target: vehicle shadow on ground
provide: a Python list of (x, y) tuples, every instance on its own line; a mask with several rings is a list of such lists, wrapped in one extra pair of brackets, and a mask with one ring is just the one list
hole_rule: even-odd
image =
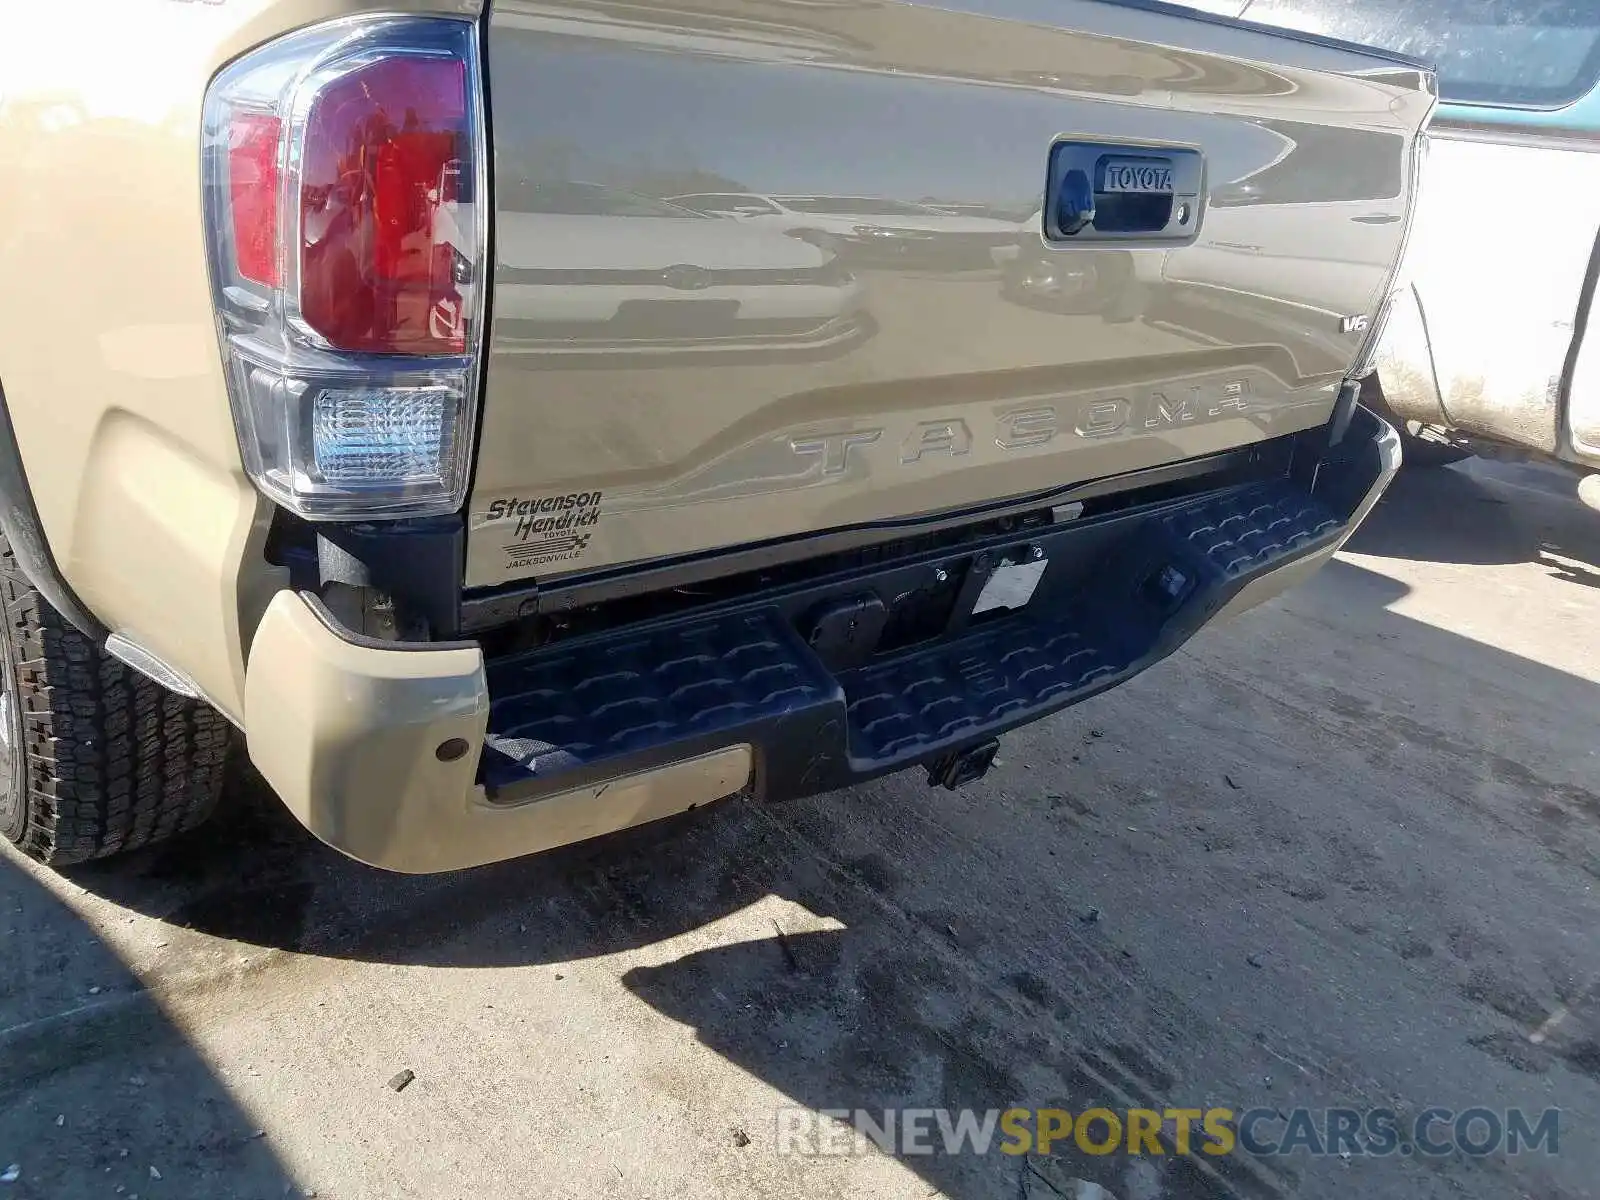
[[(772, 921), (770, 937), (693, 952), (663, 966), (627, 970), (620, 983), (661, 1015), (695, 1028), (699, 1041), (807, 1109), (929, 1107), (1003, 1109), (1019, 1103), (1081, 1110), (1091, 1106), (1164, 1108), (1172, 1081), (1131, 1046), (1107, 1046), (1061, 1034), (1077, 1020), (1053, 985), (1019, 967), (1001, 980), (974, 978), (963, 952), (978, 911), (1006, 904), (1003, 895), (956, 898), (909, 921), (893, 909), (894, 872), (877, 853), (835, 862), (811, 841), (754, 804), (738, 801), (544, 856), (440, 878), (383, 874), (344, 859), (307, 836), (273, 799), (251, 792), (230, 824), (124, 862), (75, 869), (71, 879), (99, 894), (208, 934), (306, 953), (399, 963), (474, 968), (569, 962), (654, 945), (779, 897), (807, 915), (845, 928), (793, 929)], [(965, 1200), (1001, 1195), (1036, 1200), (1078, 1196), (1079, 1180), (1109, 1188), (1084, 1197), (1179, 1196), (1191, 1200), (1278, 1196), (1288, 1185), (1252, 1160), (1166, 1157), (1158, 1161), (1079, 1153), (1069, 1142), (1046, 1154), (944, 1153), (904, 1160), (928, 1185)], [(770, 1150), (778, 1147), (771, 1124), (739, 1131)]]
[(0, 856), (0, 943), (5, 947), (0, 974), (0, 1173), (16, 1166), (17, 1179), (0, 1183), (0, 1194), (17, 1200), (142, 1194), (212, 1200), (228, 1197), (275, 1198), (298, 1193), (293, 1178), (205, 1061), (131, 972), (85, 923), (9, 858)]
[[(1137, 1005), (1156, 979), (1182, 977), (1113, 943), (1052, 889), (1062, 885), (1034, 864), (1019, 878), (1004, 837), (931, 850), (914, 835), (943, 823), (945, 799), (888, 782), (786, 807), (736, 801), (559, 852), (441, 877), (395, 876), (357, 865), (316, 842), (257, 784), (241, 773), (222, 821), (172, 845), (69, 872), (71, 881), (112, 902), (209, 935), (313, 955), (409, 965), (484, 968), (570, 962), (657, 944), (778, 898), (811, 915), (809, 922), (622, 972), (622, 986), (803, 1109), (1039, 1105), (1161, 1108), (1212, 1092), (1212, 1079), (1183, 1079), (1102, 1032), (1115, 1004)], [(1279, 701), (1229, 691), (1204, 668), (1205, 649), (1008, 745), (1045, 748), (1122, 709), (1166, 708), (1154, 728), (1124, 730), (1136, 750), (1176, 722), (1215, 721), (1219, 696), (1231, 704), (1214, 779), (1184, 779), (1184, 791), (1219, 788), (1205, 838), (1246, 848), (1239, 866), (1219, 870), (1222, 854), (1145, 863), (1095, 900), (1149, 930), (1180, 922), (1197, 897), (1224, 895), (1242, 872), (1345, 881), (1377, 867), (1327, 856), (1341, 844), (1324, 828), (1310, 850), (1278, 849), (1249, 811), (1227, 816), (1240, 783), (1279, 765), (1269, 804), (1298, 828), (1304, 815), (1290, 797), (1379, 796), (1363, 802), (1395, 827), (1442, 838), (1466, 821), (1490, 826), (1529, 862), (1600, 880), (1600, 794), (1537, 772), (1562, 769), (1577, 752), (1563, 743), (1546, 759), (1506, 750), (1496, 734), (1512, 709), (1576, 715), (1597, 710), (1594, 683), (1388, 610), (1407, 585), (1341, 560), (1289, 599), (1299, 626), (1270, 611), (1207, 634), (1226, 657), (1264, 638), (1253, 670), (1302, 681), (1296, 700), (1319, 711), (1324, 741), (1260, 746), (1248, 730), (1280, 712)], [(936, 1154), (901, 1161), (952, 1197), (1074, 1195), (1074, 1178), (1101, 1184), (1118, 1196), (1270, 1197), (1294, 1192), (1294, 1178), (1256, 1160)], [(1474, 959), (1419, 959), (1416, 1003), (1467, 1005), (1479, 1030), (1543, 1021), (1551, 980), (1490, 976), (1495, 957), (1480, 947)], [(1513, 922), (1516, 914), (1407, 907), (1400, 884), (1375, 873), (1345, 898), (1345, 920), (1377, 939), (1392, 920), (1396, 946), (1456, 944), (1452, 920)], [(1069, 810), (1038, 794), (1067, 755), (1051, 748), (1031, 793), (1006, 792), (992, 779), (976, 787), (1003, 823), (1024, 820), (1063, 854), (1048, 870), (1092, 870), (1094, 855), (1120, 853), (1115, 840), (1085, 841)], [(1392, 647), (1391, 675), (1381, 690), (1327, 689), (1327, 653), (1301, 645), (1302, 631), (1353, 628), (1365, 644)], [(1252, 926), (1208, 925), (1205, 959), (1243, 963), (1251, 945), (1293, 945), (1302, 935), (1298, 910), (1281, 913), (1256, 903)], [(1583, 1078), (1592, 1036), (1574, 1019), (1543, 1047), (1536, 1070), (1557, 1081)], [(1510, 1066), (1457, 1042), (1483, 1081), (1481, 1095), (1505, 1099), (1528, 1079), (1527, 1048)], [(1494, 684), (1463, 699), (1462, 721), (1418, 719), (1420, 707), (1436, 701), (1445, 675)], [(1116, 830), (1136, 824), (1091, 774), (1084, 794)], [(1482, 937), (1517, 954), (1554, 932), (1496, 927)], [(1000, 932), (1029, 888), (1048, 898), (1029, 915), (1032, 932)], [(1435, 1195), (1413, 1168), (1370, 1195)], [(1349, 1008), (1348, 979), (1314, 999), (1331, 1013)], [(1506, 1175), (1482, 1175), (1469, 1194), (1508, 1194)], [(1547, 957), (1574, 978), (1585, 971), (1552, 941)], [(1433, 1069), (1416, 1062), (1419, 1103), (1431, 1095)], [(1198, 870), (1177, 899), (1163, 877)], [(1515, 1178), (1537, 1180), (1544, 1163), (1514, 1163)], [(1444, 826), (1421, 804), (1448, 795)], [(1263, 973), (1246, 969), (1237, 986), (1261, 989)], [(913, 870), (946, 882), (913, 887), (904, 877)], [(1181, 819), (1176, 795), (1149, 801)], [(1410, 515), (1378, 533), (1399, 538)]]
[[(1004, 1110), (1009, 1106), (1164, 1110), (1198, 1088), (1217, 1096), (1219, 1080), (1190, 1078), (1144, 1052), (1146, 1043), (1108, 1038), (1098, 1009), (1073, 1002), (1073, 971), (1129, 976), (1142, 1000), (1171, 972), (1130, 967), (1126, 948), (1097, 957), (1082, 909), (1034, 910), (1037, 932), (1073, 969), (1039, 977), (1011, 962), (967, 958), (967, 915), (1027, 907), (1025, 886), (1003, 869), (981, 887), (986, 897), (955, 897), (975, 876), (950, 862), (961, 881), (943, 912), (862, 911), (845, 891), (799, 897), (817, 912), (837, 912), (847, 928), (714, 947), (623, 974), (623, 984), (658, 1011), (696, 1031), (697, 1040), (812, 1113), (864, 1110), (875, 1126), (890, 1108)], [(1356, 608), (1364, 635), (1413, 659), (1402, 687), (1384, 700), (1346, 692), (1326, 701), (1311, 682), (1327, 666), (1288, 658), (1279, 664), (1287, 678), (1307, 678), (1306, 704), (1329, 703), (1327, 742), (1289, 773), (1302, 791), (1281, 803), (1292, 820), (1304, 820), (1318, 798), (1381, 789), (1396, 825), (1430, 846), (1446, 840), (1436, 820), (1455, 833), (1480, 821), (1495, 830), (1513, 878), (1527, 870), (1523, 842), (1578, 894), (1600, 877), (1600, 792), (1559, 779), (1561, 771), (1581, 772), (1579, 744), (1553, 762), (1519, 756), (1485, 734), (1502, 720), (1496, 706), (1526, 699), (1551, 713), (1595, 711), (1596, 684), (1387, 610), (1407, 586), (1348, 562), (1336, 561), (1296, 598), (1299, 611), (1330, 626)], [(1597, 1080), (1596, 1013), (1549, 1009), (1534, 998), (1592, 970), (1593, 957), (1557, 962), (1558, 935), (1532, 931), (1507, 912), (1466, 927), (1435, 890), (1429, 905), (1409, 907), (1400, 884), (1342, 864), (1317, 874), (1318, 854), (1277, 856), (1275, 832), (1248, 819), (1232, 830), (1208, 821), (1208, 838), (1247, 846), (1254, 886), (1241, 889), (1240, 904), (1258, 907), (1263, 878), (1321, 905), (1343, 884), (1352, 892), (1336, 923), (1365, 937), (1392, 921), (1395, 943), (1376, 936), (1359, 956), (1430, 962), (1412, 979), (1382, 981), (1409, 994), (1405, 1009), (1447, 1012), (1463, 998), (1478, 1011), (1465, 1027), (1511, 1029), (1464, 1043), (1474, 1095), (1495, 1104), (1536, 1094), (1583, 1112)], [(1169, 1126), (1164, 1157), (1086, 1154), (1069, 1143), (1048, 1155), (944, 1154), (937, 1121), (926, 1121), (933, 1152), (901, 1159), (940, 1194), (956, 1197), (1181, 1197), (1185, 1200), (1324, 1194), (1412, 1197), (1452, 1195), (1577, 1197), (1585, 1167), (1530, 1158), (1423, 1164), (1396, 1160), (1354, 1184), (1341, 1163), (1172, 1156)], [(1184, 885), (1136, 881), (1110, 902), (1138, 907), (1142, 924), (1175, 927), (1174, 897), (1185, 906), (1223, 883), (1203, 855), (1179, 856), (1159, 869), (1183, 875)], [(1459, 686), (1440, 674), (1454, 663), (1468, 680), (1494, 679), (1504, 696), (1475, 695), (1483, 721), (1445, 730), (1415, 718), (1426, 690)], [(1360, 1004), (1381, 976), (1356, 972), (1319, 994), (1307, 1013)], [(1424, 1055), (1407, 1063), (1415, 1088), (1385, 1096), (1403, 1109), (1449, 1085)], [(1429, 814), (1395, 778), (1414, 773), (1462, 808)], [(1341, 725), (1365, 729), (1371, 750), (1361, 773), (1338, 759)], [(1247, 956), (1219, 922), (1198, 954), (1218, 965)], [(1535, 946), (1556, 968), (1549, 979), (1520, 974), (1511, 959)], [(1245, 973), (1233, 983), (1269, 1011), (1286, 1001)], [(856, 879), (885, 900), (903, 889), (868, 863)], [(1306, 940), (1296, 911), (1267, 942), (1287, 946)], [(790, 1144), (802, 1152), (818, 1144), (818, 1122), (804, 1118)], [(1397, 841), (1393, 852), (1402, 876), (1411, 872), (1418, 847)], [(1229, 1104), (1284, 1104), (1281, 1094), (1230, 1095)], [(1336, 1057), (1361, 1051), (1330, 1030), (1324, 1051)], [(1549, 1055), (1534, 1062), (1523, 1051), (1535, 1026)], [(1319, 823), (1323, 849), (1341, 844), (1336, 822)], [(1392, 832), (1378, 826), (1361, 831), (1380, 842)], [(1435, 941), (1452, 949), (1433, 964)], [(1164, 820), (1146, 810), (1139, 824)]]
[(1539, 563), (1554, 577), (1600, 588), (1600, 514), (1573, 502), (1578, 477), (1557, 467), (1473, 460), (1448, 468), (1402, 470), (1381, 502), (1347, 545), (1351, 551), (1383, 557), (1461, 564)]
[[(71, 882), (119, 906), (210, 936), (286, 951), (375, 962), (483, 967), (570, 961), (635, 949), (702, 926), (770, 895), (786, 896), (820, 914), (835, 913), (836, 886), (827, 885), (827, 870), (783, 842), (784, 811), (737, 797), (645, 826), (534, 856), (443, 875), (396, 875), (355, 862), (319, 842), (295, 820), (250, 768), (234, 765), (222, 811), (205, 827), (159, 846), (65, 870)], [(1385, 607), (1406, 594), (1404, 584), (1338, 559), (1295, 593), (1296, 606), (1332, 625), (1363, 609), (1363, 636), (1421, 664), (1415, 691), (1437, 687), (1439, 664), (1456, 664), (1466, 674), (1496, 679), (1557, 712), (1595, 712), (1600, 696), (1590, 681), (1392, 612)], [(1471, 744), (1487, 776), (1523, 779), (1527, 771), (1498, 758), (1492, 745)], [(869, 786), (831, 795), (823, 806), (860, 806), (890, 793)], [(1343, 696), (1344, 716), (1383, 727), (1391, 714)], [(1573, 793), (1572, 804), (1600, 836), (1600, 798)], [(1395, 742), (1430, 748), (1429, 733), (1408, 720)], [(1392, 539), (1418, 518), (1401, 512), (1375, 540)], [(1005, 904), (1005, 881), (996, 879), (994, 896), (963, 899), (961, 905)], [(1279, 662), (1274, 667), (1292, 676), (1299, 666)], [(841, 865), (854, 878), (857, 863)], [(1396, 708), (1413, 707), (1402, 694)], [(1574, 789), (1553, 788), (1557, 799)]]
[[(774, 1113), (770, 1128), (748, 1131), (778, 1152), (816, 1160), (850, 1152), (851, 1139), (838, 1131), (854, 1122), (863, 1131), (856, 1154), (878, 1147), (899, 1156), (938, 1196), (1101, 1200), (1145, 1196), (1205, 1200), (1276, 1197), (1292, 1190), (1292, 1175), (1241, 1157), (1175, 1156), (1146, 1157), (1082, 1152), (1069, 1135), (1039, 1152), (1031, 1119), (1017, 1124), (1029, 1138), (1000, 1128), (996, 1115), (1017, 1107), (1082, 1113), (1097, 1107), (1124, 1114), (1131, 1106), (1161, 1111), (1175, 1101), (1178, 1084), (1134, 1045), (1098, 1042), (1043, 980), (976, 981), (958, 955), (934, 952), (914, 933), (900, 941), (880, 930), (787, 934), (777, 941), (743, 942), (699, 951), (667, 964), (627, 971), (622, 984), (660, 1013), (693, 1028), (700, 1043), (784, 1094), (791, 1109)], [(951, 1130), (963, 1110), (988, 1130), (981, 1153), (941, 1132), (937, 1109)], [(901, 1126), (907, 1110), (926, 1110), (919, 1134)]]
[(772, 831), (747, 801), (735, 798), (632, 830), (535, 856), (445, 875), (419, 876), (388, 873), (347, 859), (308, 834), (248, 768), (235, 771), (222, 812), (205, 828), (155, 848), (68, 870), (72, 882), (116, 904), (210, 936), (293, 952), (377, 962), (486, 966), (570, 961), (636, 948), (704, 925), (769, 895), (780, 883), (766, 871), (781, 867), (767, 847)]

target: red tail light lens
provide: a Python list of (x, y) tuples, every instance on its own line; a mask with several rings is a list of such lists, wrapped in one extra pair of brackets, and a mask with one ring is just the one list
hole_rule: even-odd
[(239, 274), (249, 281), (276, 287), (279, 281), (276, 253), (277, 248), (278, 156), (282, 122), (275, 116), (245, 111), (233, 113), (229, 129), (228, 174), (236, 264)]
[(303, 320), (337, 349), (375, 353), (462, 354), (467, 343), (466, 315), (457, 277), (474, 251), (454, 218), (470, 189), (465, 64), (449, 59), (384, 59), (346, 74), (318, 95), (307, 120), (300, 183), (300, 307)]
[(219, 333), (244, 467), (261, 491), (305, 518), (338, 520), (456, 512), (464, 501), (473, 440), (481, 352), (487, 213), (480, 208), (486, 158), (476, 26), (472, 21), (446, 17), (379, 14), (338, 19), (292, 32), (230, 63), (208, 88), (202, 134), (207, 239)]

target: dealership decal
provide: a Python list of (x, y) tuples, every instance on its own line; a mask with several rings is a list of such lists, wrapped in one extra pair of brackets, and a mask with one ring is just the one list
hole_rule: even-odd
[(581, 557), (588, 547), (592, 534), (587, 531), (598, 523), (603, 492), (596, 490), (527, 499), (515, 497), (493, 501), (486, 512), (489, 521), (515, 520), (512, 530), (513, 541), (504, 547), (508, 557), (507, 568), (513, 570)]

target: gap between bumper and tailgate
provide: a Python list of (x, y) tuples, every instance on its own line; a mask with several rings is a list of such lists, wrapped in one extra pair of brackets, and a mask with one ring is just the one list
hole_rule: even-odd
[(1235, 474), (1241, 479), (1260, 464), (1264, 451), (1258, 444), (1117, 475), (1088, 480), (1046, 492), (1014, 498), (977, 509), (898, 519), (752, 544), (666, 561), (655, 561), (588, 574), (574, 574), (541, 584), (530, 580), (467, 592), (461, 603), (463, 628), (471, 633), (537, 614), (548, 614), (811, 560), (830, 554), (843, 553), (944, 533), (977, 523), (1017, 518), (1054, 506), (1110, 498), (1166, 487), (1178, 487), (1203, 478), (1221, 481)]

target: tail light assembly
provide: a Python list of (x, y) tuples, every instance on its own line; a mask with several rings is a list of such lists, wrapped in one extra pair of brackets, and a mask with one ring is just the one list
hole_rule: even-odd
[(265, 495), (308, 520), (337, 520), (430, 515), (456, 511), (464, 501), (472, 448), (484, 314), (487, 166), (478, 44), (471, 23), (446, 18), (370, 17), (331, 22), (282, 38), (234, 62), (214, 79), (203, 110), (202, 159), (208, 249), (219, 334), (245, 469)]

